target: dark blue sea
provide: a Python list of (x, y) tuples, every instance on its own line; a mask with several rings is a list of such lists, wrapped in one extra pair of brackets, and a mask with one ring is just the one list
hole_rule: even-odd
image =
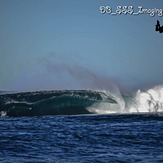
[[(27, 163), (62, 162), (70, 163), (77, 162), (85, 163), (90, 162), (119, 162), (123, 163), (130, 162), (139, 162), (152, 163), (163, 162), (163, 112), (158, 110), (163, 108), (161, 101), (156, 103), (153, 101), (147, 101), (148, 107), (144, 103), (140, 107), (147, 107), (148, 112), (139, 112), (140, 104), (136, 105), (134, 100), (136, 96), (123, 96), (119, 97), (114, 95), (106, 94), (106, 92), (92, 91), (45, 91), (41, 92), (15, 93), (8, 94), (7, 93), (0, 95), (0, 111), (1, 115), (0, 120), (0, 163), (20, 163), (24, 162)], [(125, 102), (125, 108), (120, 109), (124, 104), (122, 98)], [(132, 113), (134, 105), (136, 111)], [(120, 106), (118, 111), (119, 104)]]
[(159, 162), (163, 162), (163, 120), (162, 115), (144, 114), (140, 115), (95, 115), (73, 116), (45, 116), (23, 117), (7, 117), (0, 119), (0, 163), (27, 162), (84, 162), (82, 163), (91, 162), (152, 162), (150, 163)]

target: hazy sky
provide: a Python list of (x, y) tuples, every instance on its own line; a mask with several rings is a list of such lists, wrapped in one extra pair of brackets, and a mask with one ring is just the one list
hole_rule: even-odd
[(131, 89), (159, 84), (163, 84), (163, 35), (155, 31), (155, 24), (158, 19), (163, 26), (163, 17), (156, 15), (152, 17), (148, 14), (130, 15), (122, 15), (100, 14), (99, 6), (110, 6), (114, 12), (118, 6), (133, 6), (134, 12), (138, 12), (138, 6), (142, 6), (147, 9), (163, 9), (163, 0), (152, 0), (0, 0), (0, 90), (6, 90), (25, 91), (51, 89), (75, 89), (92, 88), (103, 89), (107, 88), (107, 83), (116, 83), (120, 88)]

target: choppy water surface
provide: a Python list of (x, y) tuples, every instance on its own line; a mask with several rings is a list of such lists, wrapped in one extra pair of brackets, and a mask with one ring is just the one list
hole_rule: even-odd
[(163, 162), (163, 114), (161, 113), (153, 114), (155, 113), (148, 113), (146, 114), (128, 114), (120, 115), (116, 114), (108, 115), (87, 115), (65, 116), (43, 116), (21, 117), (0, 117), (0, 162), (40, 162), (113, 162)]

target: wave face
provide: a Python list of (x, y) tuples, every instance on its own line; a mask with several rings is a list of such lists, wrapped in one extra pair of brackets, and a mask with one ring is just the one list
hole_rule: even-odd
[(89, 114), (93, 113), (86, 108), (89, 107), (96, 103), (101, 103), (116, 104), (116, 101), (110, 96), (104, 92), (94, 91), (88, 91), (82, 90), (84, 91), (46, 91), (36, 92), (22, 93), (10, 94), (0, 95), (0, 108), (1, 116), (6, 116), (4, 115), (13, 116), (28, 116), (49, 115), (65, 115), (84, 114)]
[(138, 90), (134, 95), (119, 95), (107, 92), (107, 91), (78, 90), (74, 90), (54, 91), (46, 91), (34, 92), (20, 93), (6, 94), (0, 95), (0, 116), (29, 116), (52, 115), (66, 115), (89, 114), (95, 114), (128, 113), (155, 112), (163, 112), (163, 86), (158, 86), (145, 91)]

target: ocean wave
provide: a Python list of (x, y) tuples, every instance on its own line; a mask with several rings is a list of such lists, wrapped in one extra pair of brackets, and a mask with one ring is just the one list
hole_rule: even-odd
[(103, 102), (108, 104), (112, 103), (116, 103), (116, 101), (104, 92), (100, 91), (80, 90), (82, 91), (51, 91), (31, 92), (23, 93), (9, 94), (1, 95), (0, 98), (0, 111), (1, 115), (16, 116), (29, 116), (48, 115), (62, 115), (87, 114), (91, 114), (87, 108), (95, 103)]
[(42, 91), (34, 92), (18, 93), (6, 94), (0, 95), (0, 116), (29, 116), (52, 115), (66, 115), (89, 114), (104, 114), (119, 113), (117, 114), (124, 113), (135, 113), (150, 112), (155, 113), (163, 111), (163, 86), (157, 86), (150, 89), (144, 91), (138, 90), (132, 95), (123, 95), (115, 93), (110, 93), (109, 91), (91, 90), (73, 90), (51, 91)]

